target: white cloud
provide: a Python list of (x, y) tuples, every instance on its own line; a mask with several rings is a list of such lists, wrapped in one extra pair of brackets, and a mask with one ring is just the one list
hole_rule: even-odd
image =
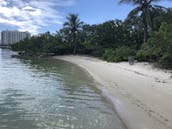
[(69, 6), (73, 5), (74, 1), (74, 0), (30, 0), (0, 0), (0, 24), (6, 24), (10, 25), (15, 26), (21, 31), (29, 31), (34, 34), (39, 32), (39, 29), (43, 28), (41, 27), (46, 27), (52, 24), (62, 24), (62, 21), (61, 23), (63, 16), (62, 17), (61, 12), (58, 11), (58, 7), (65, 6)]

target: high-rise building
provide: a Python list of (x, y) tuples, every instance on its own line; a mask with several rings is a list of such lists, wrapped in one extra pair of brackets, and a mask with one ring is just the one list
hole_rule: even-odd
[(9, 31), (7, 29), (6, 31), (2, 31), (1, 34), (1, 45), (5, 45), (4, 46), (13, 44), (20, 41), (25, 39), (26, 38), (30, 38), (31, 36), (32, 35), (28, 32), (13, 31)]

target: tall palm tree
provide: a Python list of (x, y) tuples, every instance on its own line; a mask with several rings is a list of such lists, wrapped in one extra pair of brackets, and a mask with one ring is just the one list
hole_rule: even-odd
[(73, 48), (73, 54), (76, 54), (77, 48), (77, 44), (78, 46), (77, 42), (76, 38), (77, 40), (77, 35), (79, 30), (82, 26), (83, 22), (79, 21), (81, 20), (79, 19), (77, 14), (69, 14), (69, 16), (67, 16), (67, 20), (64, 24), (64, 27), (68, 28), (69, 32), (69, 34), (71, 45)]
[(131, 11), (128, 15), (128, 18), (126, 19), (129, 19), (133, 17), (134, 16), (138, 16), (140, 12), (141, 21), (143, 25), (144, 33), (144, 40), (143, 38), (144, 43), (147, 42), (148, 38), (148, 33), (149, 27), (150, 29), (152, 25), (151, 21), (150, 10), (154, 8), (155, 7), (161, 7), (159, 6), (152, 6), (152, 2), (157, 2), (161, 0), (120, 0), (120, 3), (124, 3), (129, 2), (135, 4), (133, 5), (137, 5), (137, 7)]

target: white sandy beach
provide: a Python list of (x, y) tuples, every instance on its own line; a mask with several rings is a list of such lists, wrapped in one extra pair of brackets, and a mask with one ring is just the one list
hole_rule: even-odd
[(92, 76), (101, 86), (103, 92), (113, 103), (119, 115), (123, 121), (129, 129), (172, 129), (172, 75), (171, 71), (166, 71), (154, 68), (150, 65), (146, 63), (138, 63), (134, 65), (130, 66), (127, 62), (119, 63), (109, 63), (95, 58), (82, 56), (57, 56), (53, 58), (64, 60), (78, 65), (88, 71)]

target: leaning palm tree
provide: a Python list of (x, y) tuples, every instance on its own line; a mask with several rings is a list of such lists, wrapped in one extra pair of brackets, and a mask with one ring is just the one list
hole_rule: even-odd
[(80, 19), (78, 19), (78, 15), (76, 14), (69, 14), (69, 16), (67, 16), (67, 22), (64, 23), (64, 27), (66, 27), (69, 31), (70, 42), (72, 47), (73, 47), (73, 54), (76, 54), (77, 46), (77, 42), (76, 38), (77, 40), (77, 35), (79, 30), (82, 26), (83, 22), (80, 21)]
[(148, 38), (148, 32), (149, 28), (153, 27), (152, 26), (150, 12), (154, 7), (161, 8), (160, 6), (156, 6), (154, 5), (153, 7), (152, 2), (157, 2), (161, 0), (119, 0), (121, 4), (122, 3), (130, 2), (133, 3), (135, 5), (139, 5), (129, 13), (127, 19), (131, 19), (136, 16), (138, 18), (139, 13), (140, 13), (141, 23), (143, 24), (144, 34), (144, 40), (143, 38), (144, 43), (147, 42)]

